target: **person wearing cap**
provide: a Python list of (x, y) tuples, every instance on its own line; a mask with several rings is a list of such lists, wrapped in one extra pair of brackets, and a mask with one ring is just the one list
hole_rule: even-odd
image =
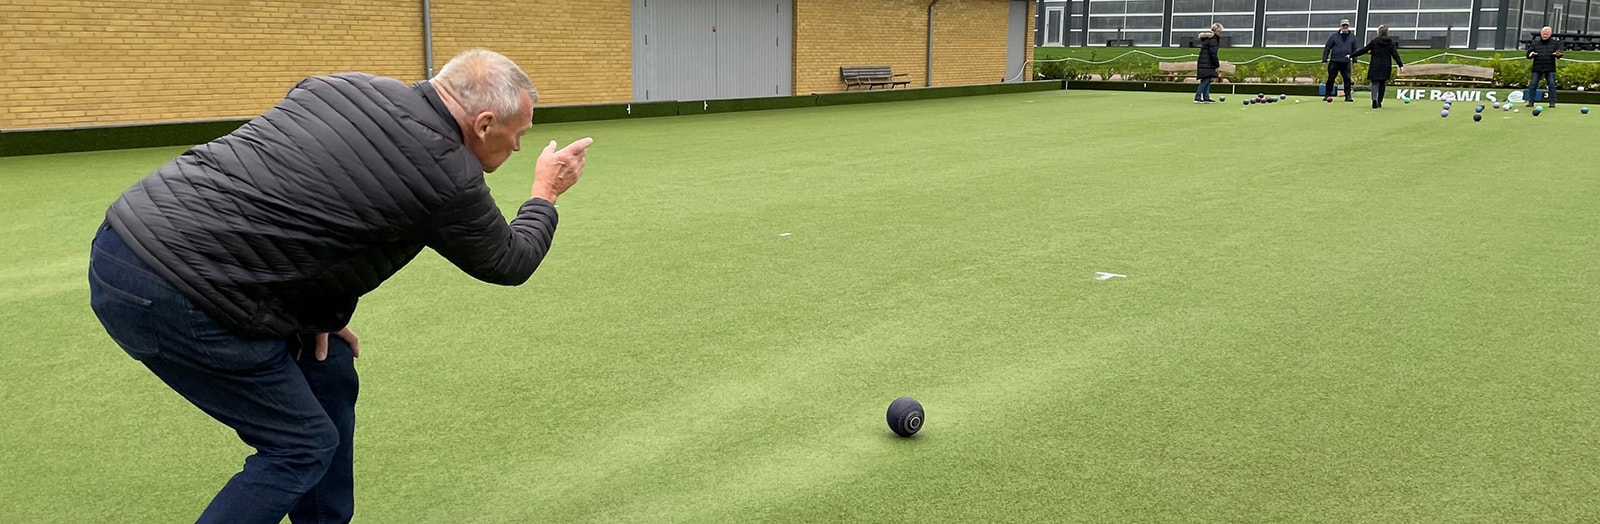
[(1322, 59), (1323, 64), (1327, 67), (1327, 77), (1324, 93), (1330, 97), (1334, 95), (1334, 81), (1336, 75), (1342, 75), (1344, 83), (1344, 102), (1353, 102), (1352, 95), (1351, 62), (1347, 56), (1353, 53), (1358, 47), (1358, 41), (1351, 31), (1349, 19), (1340, 20), (1339, 30), (1331, 35), (1325, 44)]

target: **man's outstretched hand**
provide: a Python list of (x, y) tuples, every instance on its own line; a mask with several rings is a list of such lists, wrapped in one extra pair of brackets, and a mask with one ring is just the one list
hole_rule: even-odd
[(535, 170), (535, 180), (532, 186), (531, 196), (555, 203), (557, 198), (576, 183), (581, 176), (585, 162), (586, 150), (593, 142), (593, 138), (582, 138), (557, 151), (557, 142), (551, 141), (538, 158)]

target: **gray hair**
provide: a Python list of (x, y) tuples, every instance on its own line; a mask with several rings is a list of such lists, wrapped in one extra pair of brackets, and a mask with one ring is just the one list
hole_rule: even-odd
[(1215, 33), (1219, 33), (1224, 30), (1224, 26), (1219, 22), (1214, 22), (1211, 26), (1211, 32), (1215, 34)]
[(526, 92), (534, 102), (539, 98), (530, 78), (515, 63), (502, 54), (485, 49), (472, 49), (463, 52), (451, 59), (436, 75), (432, 81), (442, 84), (452, 93), (464, 110), (471, 114), (488, 111), (501, 119), (509, 119), (519, 111), (521, 93)]
[(1377, 29), (1377, 33), (1379, 37), (1387, 36), (1390, 28), (1386, 25), (1380, 25)]

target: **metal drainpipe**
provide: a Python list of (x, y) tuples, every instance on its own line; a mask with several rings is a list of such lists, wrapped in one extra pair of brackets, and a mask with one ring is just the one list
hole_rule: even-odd
[(431, 17), (430, 0), (422, 0), (422, 17), (424, 34), (423, 35), (424, 43), (425, 79), (430, 79), (434, 76), (433, 57), (433, 49), (431, 35)]
[(934, 6), (941, 0), (932, 0), (928, 6), (926, 68), (926, 76), (925, 87), (931, 87), (931, 83), (933, 62), (933, 38)]

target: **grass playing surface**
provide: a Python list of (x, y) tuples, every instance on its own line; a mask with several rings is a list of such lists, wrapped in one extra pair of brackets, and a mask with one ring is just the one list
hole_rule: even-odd
[[(478, 284), (429, 251), (361, 303), (353, 326), (364, 342), (356, 445), (359, 522), (779, 521), (1586, 521), (1599, 517), (1600, 445), (1600, 177), (1592, 147), (1600, 119), (1565, 106), (1541, 117), (1496, 113), (1474, 124), (1470, 107), (1442, 120), (1435, 103), (1342, 104), (1190, 105), (1189, 95), (1075, 91), (534, 127), (526, 150), (490, 179), (508, 211), (526, 196), (535, 155), (546, 140), (595, 136), (585, 179), (564, 198), (554, 252), (525, 287)], [(90, 238), (107, 204), (126, 186), (183, 148), (0, 159), (0, 401), (0, 522), (177, 522), (192, 519), (249, 453), (229, 431), (190, 406), (112, 344), (89, 311), (84, 273)], [(896, 396), (915, 396), (929, 411), (924, 432), (908, 440), (890, 434), (883, 411)], [(1096, 271), (1128, 275), (1099, 282)]]

